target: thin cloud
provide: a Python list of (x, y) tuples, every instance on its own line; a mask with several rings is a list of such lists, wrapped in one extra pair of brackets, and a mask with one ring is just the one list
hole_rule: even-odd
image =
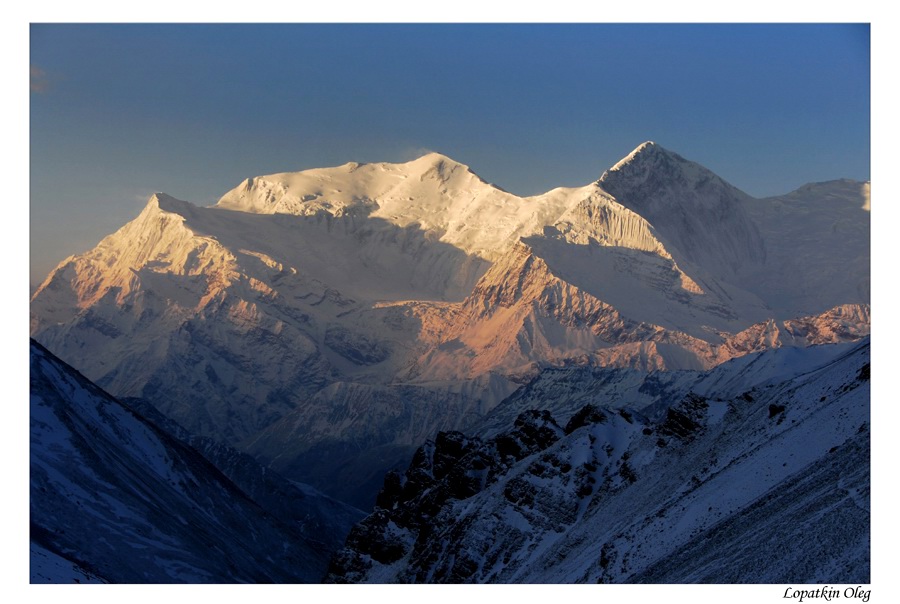
[(146, 205), (152, 195), (158, 192), (147, 189), (132, 194), (132, 200), (136, 203), (142, 205)]
[(33, 93), (42, 94), (48, 91), (49, 87), (49, 81), (46, 72), (42, 69), (34, 65), (30, 65), (30, 91)]
[(425, 155), (436, 151), (430, 148), (422, 147), (416, 147), (414, 148), (408, 148), (401, 152), (401, 161), (405, 162), (414, 160)]

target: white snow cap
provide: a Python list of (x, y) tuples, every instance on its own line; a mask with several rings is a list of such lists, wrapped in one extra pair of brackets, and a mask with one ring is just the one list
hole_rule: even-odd
[(612, 167), (607, 170), (607, 172), (611, 172), (619, 170), (630, 163), (640, 154), (646, 150), (664, 150), (658, 144), (653, 141), (644, 141), (630, 153), (618, 162)]

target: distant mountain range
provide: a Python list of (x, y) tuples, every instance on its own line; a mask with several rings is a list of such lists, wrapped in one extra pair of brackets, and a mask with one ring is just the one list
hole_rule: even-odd
[(142, 400), (194, 434), (232, 445), (292, 479), (305, 482), (358, 507), (370, 508), (387, 469), (405, 468), (414, 450), (441, 430), (470, 430), (524, 384), (534, 388), (555, 371), (618, 369), (643, 373), (662, 370), (704, 371), (741, 356), (773, 348), (854, 342), (869, 334), (869, 184), (844, 180), (809, 185), (781, 197), (753, 199), (697, 164), (648, 141), (585, 187), (558, 189), (523, 199), (489, 184), (464, 165), (437, 153), (403, 164), (359, 164), (248, 178), (211, 207), (201, 208), (162, 194), (154, 195), (138, 217), (85, 253), (65, 259), (47, 278), (31, 299), (32, 336), (111, 394)]

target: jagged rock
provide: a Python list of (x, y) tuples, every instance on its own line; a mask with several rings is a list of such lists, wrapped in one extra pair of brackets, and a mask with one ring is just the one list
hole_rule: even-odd
[(587, 405), (573, 416), (566, 425), (564, 431), (567, 436), (577, 429), (590, 424), (607, 422), (607, 418), (600, 409), (593, 405)]
[(708, 404), (706, 399), (697, 395), (690, 393), (680, 402), (666, 411), (666, 418), (657, 429), (660, 434), (676, 437), (683, 441), (691, 440), (702, 427), (704, 423), (703, 419), (708, 408)]
[[(484, 441), (454, 433), (443, 436), (442, 479), (419, 483), (422, 490), (362, 521), (368, 543), (349, 542), (334, 558), (326, 581), (405, 582), (697, 582), (864, 583), (869, 581), (868, 442), (868, 382), (856, 379), (868, 368), (868, 343), (828, 355), (810, 351), (822, 364), (810, 370), (806, 365), (794, 376), (751, 391), (736, 384), (729, 400), (717, 400), (688, 392), (649, 414), (589, 404), (574, 413), (563, 432), (547, 412), (520, 413), (512, 428)], [(436, 475), (430, 463), (438, 448), (432, 442), (418, 452), (406, 475)], [(479, 488), (463, 490), (448, 487), (459, 476), (472, 476), (474, 458), (484, 479)], [(386, 565), (373, 560), (391, 545), (403, 556)], [(769, 421), (769, 410), (791, 408), (791, 422)], [(384, 491), (396, 491), (398, 476), (388, 478)], [(821, 526), (834, 527), (820, 540)]]

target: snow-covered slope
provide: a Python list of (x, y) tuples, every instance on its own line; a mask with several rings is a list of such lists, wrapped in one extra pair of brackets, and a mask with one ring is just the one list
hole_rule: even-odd
[[(763, 266), (746, 274), (746, 278), (756, 283), (759, 290), (764, 292), (767, 303), (783, 318), (803, 314), (815, 314), (834, 306), (850, 303), (868, 303), (870, 299), (870, 184), (851, 180), (839, 180), (830, 182), (809, 184), (787, 195), (748, 201), (745, 205), (748, 214), (759, 227), (766, 247), (766, 260)], [(840, 258), (836, 258), (835, 250), (840, 250)]]
[[(655, 370), (707, 369), (735, 357), (768, 348), (854, 341), (869, 334), (870, 321), (868, 304), (844, 304), (815, 316), (796, 317), (781, 321), (765, 317), (765, 310), (745, 296), (746, 304), (738, 304), (740, 293), (717, 295), (711, 291), (699, 293), (686, 287), (671, 263), (662, 257), (626, 249), (591, 245), (577, 246), (541, 238), (526, 239), (492, 266), (460, 307), (454, 321), (442, 329), (437, 343), (418, 358), (407, 376), (422, 379), (448, 379), (477, 376), (493, 370), (519, 380), (535, 375), (540, 367), (575, 364)], [(760, 320), (750, 325), (750, 317)]]
[(346, 547), (334, 556), (327, 580), (337, 582), (456, 582), (859, 583), (869, 583), (869, 341), (851, 347), (805, 351), (811, 358), (793, 365), (798, 368), (823, 359), (822, 365), (780, 382), (759, 385), (734, 398), (690, 394), (643, 412), (588, 404), (562, 425), (548, 411), (521, 412), (513, 426), (489, 438), (467, 437), (458, 432), (444, 433), (418, 450), (405, 474), (388, 474), (375, 511), (351, 531)]
[(153, 425), (199, 452), (256, 504), (263, 508), (266, 513), (297, 530), (307, 539), (321, 545), (321, 549), (333, 551), (342, 544), (351, 527), (365, 515), (363, 511), (326, 495), (308, 484), (287, 479), (252, 456), (211, 438), (191, 434), (169, 418), (165, 417), (152, 404), (140, 399), (128, 398), (121, 401)]
[[(109, 582), (149, 583), (198, 582), (311, 582), (319, 579), (332, 549), (308, 535), (316, 529), (277, 512), (276, 499), (285, 493), (268, 488), (268, 500), (256, 501), (195, 450), (98, 388), (33, 341), (31, 345), (31, 498), (32, 582), (64, 582), (97, 579)], [(325, 499), (309, 491), (309, 502), (293, 501), (311, 511), (322, 504), (310, 504), (314, 498)]]
[(831, 361), (857, 346), (856, 342), (851, 341), (841, 344), (774, 347), (736, 357), (707, 371), (686, 370), (649, 372), (628, 368), (600, 367), (584, 365), (544, 369), (531, 381), (492, 409), (484, 418), (469, 429), (472, 434), (483, 437), (496, 435), (512, 423), (523, 409), (546, 409), (563, 424), (585, 406), (601, 404), (611, 408), (635, 408), (651, 414), (654, 409), (664, 408), (692, 393), (709, 398), (732, 399), (752, 389), (772, 385), (809, 372)]

